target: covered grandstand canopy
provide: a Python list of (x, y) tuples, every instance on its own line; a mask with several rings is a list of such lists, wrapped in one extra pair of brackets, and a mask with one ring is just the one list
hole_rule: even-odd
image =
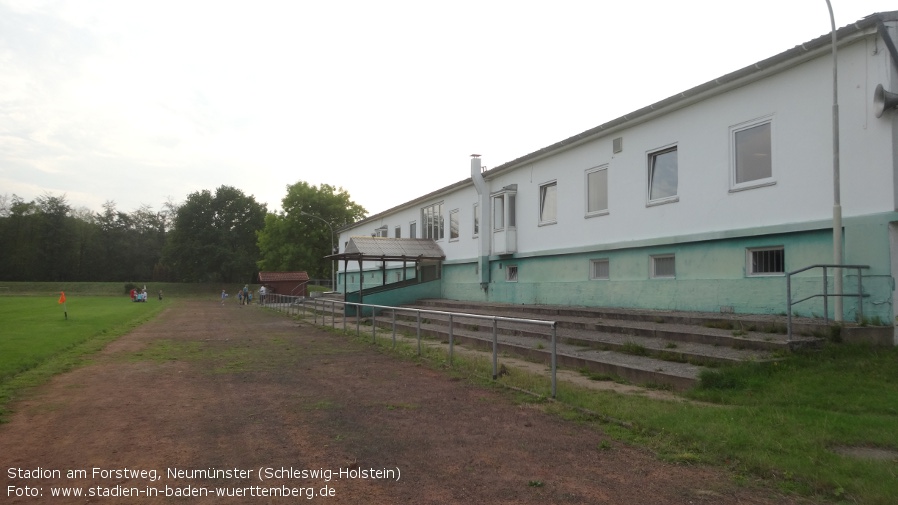
[(441, 248), (432, 239), (372, 237), (359, 237), (351, 237), (343, 253), (328, 256), (327, 259), (367, 261), (406, 261), (445, 260), (445, 255)]

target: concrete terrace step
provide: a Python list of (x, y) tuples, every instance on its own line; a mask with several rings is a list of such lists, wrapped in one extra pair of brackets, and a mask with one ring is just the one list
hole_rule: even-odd
[[(786, 334), (775, 331), (784, 331), (784, 323), (780, 323), (778, 316), (758, 316), (740, 315), (727, 318), (713, 314), (654, 311), (576, 307), (520, 306), (501, 304), (477, 304), (447, 300), (419, 300), (416, 304), (403, 307), (511, 317), (556, 320), (559, 333), (574, 338), (585, 335), (596, 341), (596, 335), (608, 335), (612, 337), (602, 339), (610, 345), (627, 337), (633, 340), (637, 337), (662, 341), (664, 346), (670, 348), (672, 343), (679, 347), (685, 344), (704, 344), (708, 346), (761, 351), (786, 351), (796, 345), (817, 345), (821, 340), (817, 338), (794, 335), (791, 345)], [(749, 359), (757, 359), (759, 355), (749, 355)], [(692, 346), (699, 350), (707, 348)]]
[[(785, 326), (784, 319), (773, 316), (756, 316), (580, 307), (517, 305), (428, 299), (400, 308), (556, 321), (557, 363), (561, 366), (615, 376), (640, 384), (652, 383), (666, 385), (678, 390), (687, 389), (696, 385), (701, 371), (707, 366), (719, 363), (769, 360), (790, 348), (786, 335), (772, 332)], [(497, 346), (501, 351), (548, 364), (551, 358), (549, 341), (552, 333), (548, 327), (500, 320), (497, 325)], [(453, 340), (458, 343), (486, 350), (492, 350), (492, 321), (455, 315), (452, 326)], [(424, 313), (421, 319), (421, 335), (449, 343), (449, 314)], [(396, 331), (408, 335), (416, 335), (418, 322), (414, 313), (400, 310), (396, 312)], [(375, 320), (381, 331), (391, 332), (392, 316), (388, 310), (379, 313)], [(808, 345), (818, 342), (816, 338), (796, 337), (796, 341)], [(318, 309), (328, 313), (330, 307), (325, 304)]]
[[(730, 347), (667, 339), (656, 336), (645, 336), (596, 330), (576, 329), (558, 325), (556, 332), (556, 341), (574, 346), (651, 356), (668, 361), (687, 362), (695, 364), (722, 363), (745, 361), (760, 361), (772, 359), (773, 355), (770, 351), (747, 348), (738, 349)], [(503, 336), (537, 339), (545, 345), (551, 338), (548, 328), (533, 325), (503, 322), (497, 325), (497, 333)], [(476, 334), (485, 333), (481, 338), (491, 338), (491, 322), (460, 316), (454, 316), (453, 321), (453, 332), (467, 330)], [(448, 337), (448, 316), (440, 314), (425, 314), (422, 320), (444, 329), (443, 333)], [(399, 312), (396, 319), (406, 326), (405, 321), (416, 322), (415, 316), (408, 312)], [(490, 313), (484, 313), (484, 315), (501, 315)]]
[[(557, 342), (557, 364), (568, 368), (589, 370), (594, 373), (620, 377), (637, 384), (663, 384), (677, 390), (689, 389), (697, 384), (698, 376), (703, 367), (687, 363), (667, 361), (646, 356), (634, 355), (564, 342)], [(500, 352), (521, 356), (534, 361), (550, 364), (551, 350), (545, 336), (531, 336), (511, 335), (497, 331), (497, 347)], [(452, 330), (454, 343), (484, 350), (492, 350), (492, 336), (491, 327), (475, 330), (460, 328)], [(448, 343), (448, 323), (435, 318), (430, 318), (421, 324), (421, 335)], [(414, 336), (417, 331), (417, 321), (396, 316), (396, 332)], [(389, 332), (393, 329), (391, 319), (379, 316), (376, 320), (377, 327)]]

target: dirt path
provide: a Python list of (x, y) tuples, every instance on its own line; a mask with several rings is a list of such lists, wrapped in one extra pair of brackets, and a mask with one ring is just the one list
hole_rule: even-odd
[[(552, 503), (665, 504), (788, 504), (788, 500), (762, 490), (737, 487), (728, 475), (711, 468), (665, 464), (643, 451), (612, 442), (598, 430), (545, 415), (539, 407), (515, 405), (495, 391), (481, 389), (432, 370), (380, 354), (376, 350), (255, 307), (221, 306), (216, 302), (196, 301), (175, 304), (153, 321), (112, 343), (89, 365), (56, 378), (15, 406), (9, 424), (0, 425), (1, 483), (4, 503), (163, 503), (164, 495), (211, 494), (177, 501), (195, 503), (285, 503), (288, 499), (258, 495), (287, 492), (316, 494), (315, 501), (336, 504)], [(52, 487), (78, 487), (85, 496), (74, 498), (51, 497)], [(222, 498), (214, 496), (216, 490), (253, 496)], [(330, 471), (330, 479), (302, 473), (308, 470)], [(90, 489), (95, 493), (138, 496), (85, 497)], [(86, 470), (85, 479), (67, 471)], [(41, 497), (14, 496), (38, 491)]]

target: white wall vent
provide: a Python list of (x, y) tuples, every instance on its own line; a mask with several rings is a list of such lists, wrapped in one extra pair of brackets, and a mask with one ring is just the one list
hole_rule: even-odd
[(623, 148), (623, 144), (622, 137), (618, 137), (613, 139), (613, 153), (616, 154), (622, 152)]

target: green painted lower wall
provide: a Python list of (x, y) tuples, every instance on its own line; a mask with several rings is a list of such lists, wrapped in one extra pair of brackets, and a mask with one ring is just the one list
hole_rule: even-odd
[[(442, 295), (441, 279), (432, 281), (408, 285), (395, 289), (382, 291), (374, 293), (365, 294), (362, 301), (366, 304), (388, 306), (398, 306), (415, 302), (416, 300), (430, 298), (440, 298)], [(358, 291), (347, 294), (346, 301), (350, 302), (359, 303), (359, 298)], [(355, 314), (355, 306), (346, 306), (346, 314)], [(367, 316), (371, 315), (371, 308), (363, 308), (362, 315)]]
[[(714, 312), (731, 310), (737, 313), (784, 314), (788, 311), (785, 275), (747, 276), (747, 248), (784, 247), (786, 271), (794, 271), (809, 265), (833, 263), (832, 229), (820, 229), (764, 234), (755, 229), (745, 235), (692, 241), (679, 237), (672, 238), (667, 246), (658, 239), (650, 245), (628, 248), (616, 244), (612, 250), (576, 251), (489, 258), (489, 282), (484, 290), (481, 286), (481, 258), (443, 263), (441, 291), (426, 296), (475, 301), (492, 301), (506, 303), (620, 307)], [(887, 324), (893, 319), (893, 279), (890, 260), (889, 223), (898, 220), (898, 213), (844, 219), (845, 264), (869, 264), (871, 269), (863, 271), (863, 313), (866, 321)], [(823, 292), (822, 270), (817, 269), (793, 276), (793, 300)], [(651, 256), (674, 254), (676, 269), (676, 278), (650, 279)], [(823, 298), (815, 298), (796, 305), (792, 313), (803, 316), (824, 316)], [(590, 262), (594, 259), (608, 259), (609, 279), (590, 280)], [(845, 297), (844, 316), (846, 320), (856, 320), (858, 305), (856, 297)], [(857, 274), (846, 270), (844, 274), (844, 293), (857, 293)], [(366, 273), (364, 283), (367, 288), (378, 284), (383, 274), (378, 270)], [(506, 281), (509, 265), (517, 267), (517, 282)], [(831, 293), (833, 282), (831, 270), (827, 281)], [(828, 313), (833, 317), (833, 302), (830, 298)], [(357, 271), (350, 277), (359, 280)]]

